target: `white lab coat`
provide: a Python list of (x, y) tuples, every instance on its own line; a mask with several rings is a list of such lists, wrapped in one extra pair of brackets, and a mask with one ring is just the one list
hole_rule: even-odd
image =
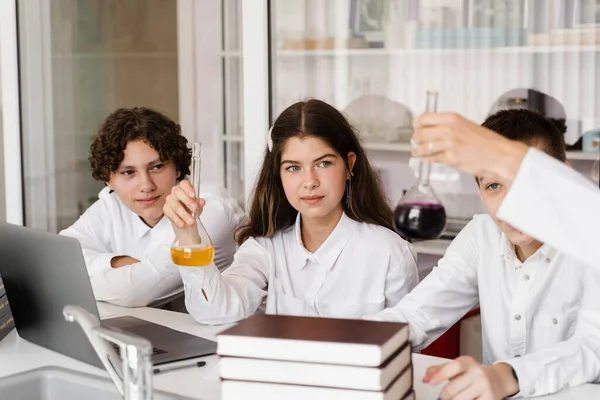
[[(107, 302), (122, 306), (131, 307), (163, 304), (184, 290), (177, 266), (172, 263), (169, 247), (175, 238), (170, 222), (166, 216), (153, 228), (148, 227), (138, 216), (123, 204), (114, 192), (110, 192), (109, 188), (104, 188), (99, 194), (99, 199), (70, 227), (60, 232), (60, 234), (78, 239), (81, 245), (96, 300)], [(224, 269), (230, 265), (237, 247), (232, 234), (243, 214), (235, 200), (227, 195), (226, 191), (214, 185), (202, 184), (200, 196), (206, 200), (206, 205), (200, 218), (215, 245), (215, 262), (219, 269)], [(131, 256), (141, 262), (120, 268), (112, 269), (110, 263), (114, 256)]]
[(600, 190), (590, 181), (576, 171), (550, 156), (532, 147), (524, 159), (516, 177), (496, 216), (518, 229), (587, 264), (600, 269)]
[(278, 231), (272, 238), (251, 238), (241, 245), (231, 266), (221, 274), (214, 265), (198, 268), (180, 267), (185, 289), (186, 305), (189, 313), (200, 323), (219, 324), (241, 320), (253, 314), (266, 296), (266, 312), (270, 314), (355, 318), (374, 313), (397, 304), (399, 300), (418, 284), (418, 272), (410, 244), (395, 233), (381, 226), (357, 222), (343, 214), (335, 229), (315, 253), (308, 252), (302, 243), (300, 229), (300, 214), (292, 227)]
[(475, 217), (455, 238), (436, 268), (410, 293), (395, 307), (376, 314), (372, 319), (409, 322), (413, 347), (422, 348), (430, 344), (479, 302), (481, 311), (483, 363), (505, 362), (513, 366), (519, 378), (521, 395), (527, 396), (549, 394), (568, 387), (596, 381), (600, 376), (600, 271), (545, 244), (523, 263), (515, 256), (514, 247), (486, 213)]

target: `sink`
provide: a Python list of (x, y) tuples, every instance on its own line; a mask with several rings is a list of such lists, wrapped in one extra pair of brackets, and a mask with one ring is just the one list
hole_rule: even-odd
[[(110, 379), (53, 366), (51, 367), (44, 367), (0, 378), (0, 391), (2, 399), (21, 400), (55, 400), (74, 399), (97, 400), (121, 400), (121, 397)], [(155, 391), (153, 400), (190, 400), (189, 398)]]

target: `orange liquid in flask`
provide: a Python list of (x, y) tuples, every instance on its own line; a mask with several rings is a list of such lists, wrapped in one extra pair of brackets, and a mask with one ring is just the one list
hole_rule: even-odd
[(213, 261), (214, 255), (214, 246), (212, 245), (204, 246), (206, 245), (194, 245), (192, 246), (177, 246), (171, 248), (171, 256), (173, 263), (180, 266), (193, 267), (204, 267), (209, 265)]

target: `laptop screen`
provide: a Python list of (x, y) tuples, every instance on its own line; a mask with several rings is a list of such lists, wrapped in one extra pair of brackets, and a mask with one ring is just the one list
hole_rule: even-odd
[(64, 319), (62, 311), (65, 305), (77, 305), (98, 316), (98, 312), (79, 242), (75, 239), (3, 222), (0, 222), (0, 253), (2, 257), (0, 264), (0, 271), (13, 315), (15, 325), (19, 336), (31, 342), (95, 366), (102, 367), (101, 363), (81, 328), (78, 324), (70, 323)]

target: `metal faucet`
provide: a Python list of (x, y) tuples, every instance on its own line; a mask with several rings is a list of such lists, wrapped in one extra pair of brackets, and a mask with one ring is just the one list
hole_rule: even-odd
[[(152, 364), (151, 359), (152, 345), (147, 339), (110, 327), (103, 327), (98, 317), (79, 306), (66, 305), (62, 311), (66, 321), (79, 323), (120, 394), (126, 400), (151, 400), (153, 391), (152, 380)], [(109, 342), (113, 343), (119, 346), (122, 357), (120, 358)]]

